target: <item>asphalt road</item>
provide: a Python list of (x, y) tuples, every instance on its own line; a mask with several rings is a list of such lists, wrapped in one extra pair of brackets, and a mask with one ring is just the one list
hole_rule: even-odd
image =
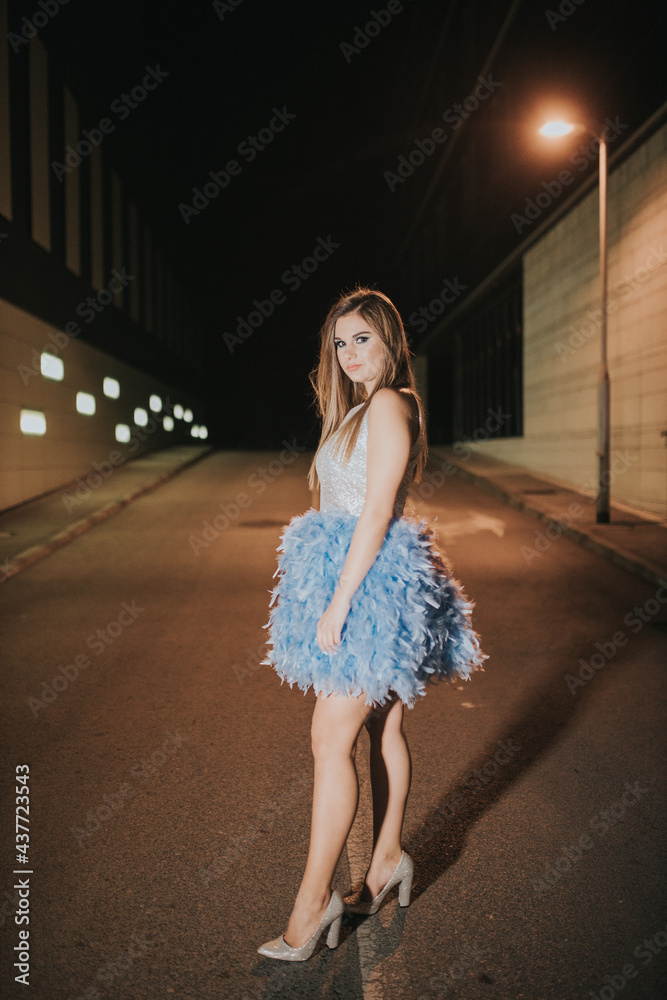
[[(452, 476), (421, 512), (437, 516), (455, 572), (476, 604), (474, 622), (490, 660), (468, 683), (434, 687), (405, 718), (414, 766), (403, 844), (413, 855), (417, 872), (410, 908), (398, 910), (395, 895), (376, 917), (348, 919), (339, 948), (294, 965), (262, 959), (255, 948), (285, 928), (307, 854), (312, 778), (309, 731), (313, 700), (260, 664), (281, 526), (311, 505), (305, 479), (309, 458), (258, 452), (213, 454), (3, 585), (0, 594), (4, 622), (2, 723), (4, 808), (0, 819), (2, 996), (8, 998), (151, 998), (260, 1000), (266, 998), (557, 1000), (592, 997), (654, 1000), (667, 995), (667, 913), (664, 906), (665, 630), (667, 595), (561, 537), (529, 563), (521, 549), (535, 541), (536, 521)], [(333, 885), (344, 891), (363, 871), (371, 840), (365, 733), (358, 756), (362, 790), (359, 815)], [(14, 861), (14, 773), (18, 765), (30, 766), (29, 867)], [(14, 981), (19, 930), (29, 929), (29, 989)], [(14, 923), (18, 879), (29, 887), (20, 904), (30, 923)], [(217, 535), (203, 528), (222, 512)]]

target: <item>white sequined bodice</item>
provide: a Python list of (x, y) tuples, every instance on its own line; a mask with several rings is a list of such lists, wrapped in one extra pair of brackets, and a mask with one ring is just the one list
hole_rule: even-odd
[[(317, 456), (316, 468), (320, 484), (320, 511), (340, 510), (359, 516), (362, 511), (366, 496), (366, 468), (368, 433), (368, 411), (366, 411), (360, 428), (358, 437), (348, 463), (344, 465), (342, 459), (333, 454), (334, 443), (338, 436), (332, 435), (325, 443)], [(394, 506), (393, 517), (402, 516), (410, 485), (413, 480), (414, 470), (418, 457), (419, 436), (412, 447), (405, 474), (398, 490)], [(347, 412), (341, 426), (345, 424), (353, 413), (364, 404), (359, 404)]]

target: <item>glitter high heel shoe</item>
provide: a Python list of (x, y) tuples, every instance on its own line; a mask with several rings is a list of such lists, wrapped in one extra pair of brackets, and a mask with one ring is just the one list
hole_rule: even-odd
[(321, 935), (328, 927), (327, 946), (332, 949), (338, 947), (344, 905), (341, 896), (337, 891), (333, 890), (326, 910), (317, 928), (311, 937), (302, 946), (295, 948), (286, 943), (282, 934), (277, 938), (264, 944), (257, 949), (260, 954), (266, 957), (289, 961), (301, 961), (310, 958)]
[(375, 914), (379, 909), (385, 897), (394, 886), (399, 885), (398, 898), (399, 906), (406, 908), (409, 904), (414, 872), (414, 865), (410, 856), (403, 850), (399, 862), (392, 876), (377, 896), (370, 902), (344, 903), (346, 911), (357, 914), (370, 915)]

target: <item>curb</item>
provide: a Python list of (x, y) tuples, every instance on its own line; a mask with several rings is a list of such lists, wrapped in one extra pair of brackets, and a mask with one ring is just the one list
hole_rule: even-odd
[[(659, 586), (664, 586), (664, 578), (667, 572), (615, 544), (606, 543), (588, 533), (585, 529), (572, 527), (534, 507), (528, 502), (503, 490), (491, 482), (486, 477), (470, 472), (449, 455), (443, 457), (454, 466), (464, 479), (476, 487), (487, 492), (508, 505), (528, 514), (546, 525), (556, 527), (561, 534), (580, 544), (596, 555), (603, 557), (646, 582)], [(526, 475), (532, 474), (527, 470)]]
[(79, 521), (56, 533), (37, 545), (32, 546), (17, 554), (1, 571), (0, 583), (6, 582), (8, 579), (51, 554), (91, 528), (119, 512), (130, 503), (151, 492), (168, 480), (211, 454), (216, 449), (211, 446), (207, 451), (188, 460), (179, 466), (163, 473), (157, 479), (118, 499), (110, 502)]

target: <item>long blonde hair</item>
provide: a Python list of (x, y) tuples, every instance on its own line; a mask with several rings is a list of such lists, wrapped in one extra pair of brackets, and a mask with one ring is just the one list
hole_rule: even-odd
[[(384, 386), (410, 389), (417, 403), (420, 419), (419, 449), (413, 482), (421, 481), (427, 458), (427, 446), (423, 403), (418, 393), (411, 365), (409, 349), (402, 321), (396, 308), (387, 296), (380, 292), (366, 287), (357, 287), (351, 292), (342, 294), (330, 309), (320, 331), (319, 359), (309, 376), (314, 393), (318, 416), (322, 416), (322, 435), (309, 470), (308, 481), (311, 491), (319, 486), (316, 465), (317, 456), (327, 440), (337, 433), (346, 415), (353, 407), (363, 403), (346, 424), (345, 432), (334, 445), (337, 455), (344, 449), (343, 462), (348, 462), (356, 443), (362, 422), (375, 392)], [(335, 326), (338, 319), (357, 312), (380, 337), (385, 347), (383, 365), (370, 396), (366, 395), (365, 386), (349, 379), (340, 366), (335, 345)]]

